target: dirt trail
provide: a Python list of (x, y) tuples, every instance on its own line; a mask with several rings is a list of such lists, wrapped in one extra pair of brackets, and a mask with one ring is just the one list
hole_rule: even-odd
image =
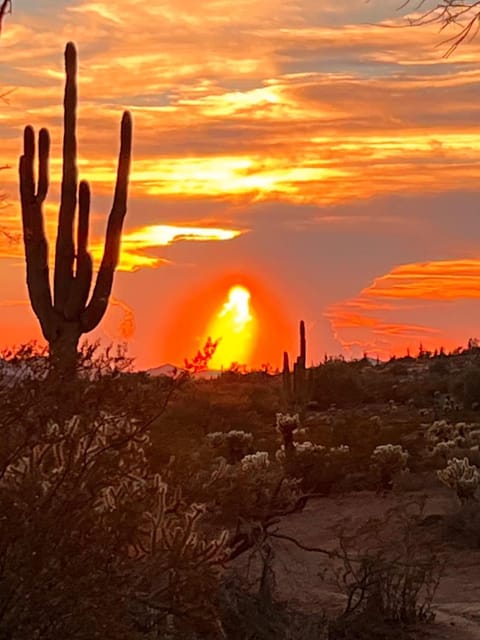
[[(435, 623), (424, 627), (419, 636), (429, 640), (480, 640), (480, 550), (459, 549), (448, 545), (443, 548), (442, 555), (448, 562), (434, 601)], [(332, 528), (348, 518), (354, 527), (372, 517), (382, 517), (388, 510), (408, 499), (419, 498), (419, 493), (381, 497), (369, 492), (360, 492), (343, 496), (316, 499), (311, 501), (302, 513), (286, 517), (278, 529), (279, 533), (294, 537), (305, 546), (332, 549), (337, 546), (337, 538)], [(323, 555), (304, 551), (288, 541), (277, 541), (275, 553), (275, 566), (278, 592), (280, 596), (309, 609), (325, 609), (331, 612), (342, 609), (344, 601), (333, 578), (325, 571), (329, 562)], [(453, 511), (454, 507), (449, 490), (433, 489), (426, 492), (425, 514), (435, 529), (436, 517)]]

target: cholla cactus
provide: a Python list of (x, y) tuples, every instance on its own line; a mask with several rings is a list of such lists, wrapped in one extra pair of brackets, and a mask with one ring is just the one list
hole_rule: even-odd
[(239, 461), (251, 452), (252, 448), (253, 438), (253, 434), (242, 430), (231, 430), (227, 432), (213, 432), (206, 435), (207, 441), (211, 447), (215, 449), (220, 455), (224, 455), (229, 463), (233, 464)]
[(450, 453), (457, 447), (456, 441), (452, 440), (444, 441), (439, 442), (434, 446), (433, 451), (433, 455), (437, 454), (448, 458)]
[[(308, 453), (312, 454), (314, 453), (318, 454), (327, 452), (327, 448), (321, 445), (314, 444), (310, 441), (306, 441), (301, 443), (293, 442), (293, 450), (295, 454), (299, 455), (303, 455)], [(282, 464), (286, 461), (286, 453), (285, 446), (282, 444), (279, 450), (276, 450), (275, 457), (278, 462)]]
[(293, 435), (300, 426), (300, 418), (298, 413), (294, 414), (290, 414), (276, 413), (276, 431), (282, 436), (283, 444), (287, 457), (293, 456), (294, 448)]
[(459, 449), (464, 450), (477, 451), (480, 444), (480, 432), (479, 425), (475, 423), (458, 422), (454, 424), (449, 423), (445, 420), (440, 420), (433, 423), (427, 430), (427, 440), (430, 446), (430, 452), (432, 456), (438, 456), (449, 459), (454, 457), (459, 454)]
[(385, 491), (393, 489), (393, 476), (397, 473), (406, 469), (409, 455), (408, 452), (404, 451), (401, 445), (396, 445), (389, 444), (376, 447), (371, 456), (371, 459), (378, 478), (379, 488)]
[(211, 447), (215, 449), (219, 448), (224, 445), (226, 438), (225, 432), (211, 432), (206, 435), (206, 439), (208, 443)]
[(240, 462), (241, 467), (242, 471), (248, 472), (252, 471), (256, 472), (268, 469), (270, 465), (269, 455), (268, 452), (263, 452), (257, 451), (256, 453), (244, 456)]
[[(5, 438), (4, 449), (9, 455), (0, 472), (0, 512), (8, 515), (8, 527), (0, 527), (0, 563), (9, 567), (2, 574), (2, 589), (5, 594), (22, 592), (22, 599), (11, 599), (1, 623), (9, 637), (35, 637), (41, 623), (50, 631), (50, 620), (54, 620), (61, 637), (74, 637), (79, 628), (91, 629), (93, 636), (105, 637), (103, 623), (125, 625), (117, 635), (115, 628), (109, 637), (130, 637), (132, 618), (146, 625), (148, 617), (161, 636), (167, 611), (174, 611), (176, 637), (191, 637), (186, 628), (189, 624), (211, 628), (217, 617), (215, 598), (230, 551), (226, 531), (210, 535), (201, 523), (207, 508), (202, 504), (187, 504), (179, 489), (171, 489), (158, 474), (152, 473), (146, 453), (150, 442), (139, 425), (122, 417), (102, 413), (92, 422), (77, 416), (61, 424), (51, 423), (35, 433), (21, 447)], [(118, 602), (135, 603), (124, 610), (118, 612)], [(33, 563), (24, 561), (34, 555)], [(79, 602), (72, 610), (72, 601)]]
[[(88, 482), (92, 480), (94, 468), (98, 460), (110, 450), (114, 442), (125, 440), (125, 444), (116, 456), (115, 464), (120, 469), (128, 467), (130, 479), (143, 477), (147, 465), (146, 450), (150, 445), (148, 434), (139, 432), (137, 423), (120, 416), (114, 416), (101, 412), (98, 418), (86, 426), (79, 416), (74, 416), (61, 425), (51, 422), (46, 425), (45, 434), (41, 442), (33, 443), (24, 454), (11, 461), (4, 471), (0, 487), (12, 482), (20, 486), (27, 480), (33, 482), (41, 478), (40, 484), (46, 491), (50, 487), (54, 488), (60, 474), (74, 474), (84, 467), (85, 471), (81, 476), (81, 484), (77, 485), (78, 490), (88, 490)], [(107, 482), (105, 475), (102, 471), (102, 482)]]
[(468, 433), (468, 437), (470, 441), (470, 445), (473, 447), (480, 445), (480, 429), (473, 429)]
[(306, 441), (302, 443), (294, 443), (296, 453), (302, 454), (303, 453), (322, 453), (326, 451), (326, 447), (322, 445), (315, 444), (309, 441)]
[(427, 432), (427, 438), (430, 442), (435, 443), (443, 440), (447, 441), (449, 440), (453, 440), (456, 434), (456, 431), (454, 426), (445, 420), (437, 420), (432, 423)]
[[(313, 443), (310, 441), (306, 441), (301, 443), (294, 442), (293, 445), (295, 454), (302, 456), (309, 454), (327, 456), (332, 457), (338, 455), (342, 456), (350, 453), (350, 448), (346, 445), (342, 445), (338, 447), (334, 447), (328, 448), (322, 445)], [(283, 464), (286, 458), (285, 449), (283, 444), (277, 452), (276, 450), (275, 457), (277, 461)]]
[(388, 466), (397, 469), (402, 469), (406, 467), (409, 455), (408, 452), (404, 451), (401, 445), (386, 444), (384, 445), (377, 446), (373, 452), (371, 458), (374, 464), (377, 464), (383, 466)]
[(276, 415), (276, 429), (279, 433), (283, 434), (287, 431), (291, 433), (295, 432), (300, 426), (300, 419), (298, 413), (292, 414), (285, 414), (278, 412)]
[(332, 447), (329, 451), (334, 454), (346, 455), (350, 453), (350, 447), (347, 445), (341, 445), (337, 447)]
[(480, 472), (476, 466), (470, 464), (468, 458), (462, 458), (464, 459), (454, 458), (450, 461), (445, 469), (437, 471), (438, 478), (446, 485), (456, 491), (457, 496), (462, 504), (470, 500), (475, 499), (475, 495), (480, 482)]

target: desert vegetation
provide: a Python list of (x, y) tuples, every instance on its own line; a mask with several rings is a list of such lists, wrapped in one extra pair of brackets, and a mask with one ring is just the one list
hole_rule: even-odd
[[(0, 496), (4, 518), (1, 530), (1, 629), (4, 638), (136, 638), (384, 638), (447, 637), (436, 615), (436, 596), (464, 551), (477, 569), (480, 556), (478, 406), (470, 381), (478, 356), (476, 348), (449, 355), (375, 364), (331, 360), (306, 371), (310, 384), (302, 412), (289, 413), (283, 374), (227, 372), (215, 379), (203, 380), (190, 373), (155, 377), (135, 371), (123, 350), (106, 352), (85, 344), (78, 353), (77, 375), (66, 379), (44, 353), (32, 345), (2, 354)], [(329, 375), (332, 404), (325, 409), (316, 402), (316, 381)], [(289, 581), (300, 565), (318, 567), (294, 594)], [(353, 500), (347, 520), (334, 513), (343, 500)], [(399, 383), (412, 386), (408, 397), (394, 396)], [(358, 383), (350, 399), (345, 371)], [(319, 529), (317, 519), (323, 512), (329, 523)], [(451, 392), (439, 398), (438, 386)], [(438, 357), (445, 364), (439, 378)], [(296, 565), (291, 557), (303, 553)]]

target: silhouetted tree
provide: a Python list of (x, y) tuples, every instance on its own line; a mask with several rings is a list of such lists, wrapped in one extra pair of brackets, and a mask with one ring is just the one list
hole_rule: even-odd
[(213, 357), (218, 346), (219, 340), (213, 341), (211, 337), (209, 336), (202, 349), (197, 351), (197, 353), (192, 360), (185, 358), (184, 363), (186, 371), (195, 374), (207, 370), (209, 363)]

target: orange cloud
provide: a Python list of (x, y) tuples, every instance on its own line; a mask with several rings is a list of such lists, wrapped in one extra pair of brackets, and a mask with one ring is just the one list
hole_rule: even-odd
[[(329, 319), (335, 337), (346, 351), (358, 355), (359, 349), (379, 353), (385, 357), (397, 353), (404, 354), (408, 347), (415, 347), (421, 342), (432, 349), (441, 346), (455, 348), (459, 339), (443, 322), (442, 305), (448, 303), (480, 299), (480, 259), (459, 259), (406, 264), (395, 267), (388, 273), (377, 278), (355, 298), (331, 305), (325, 315)], [(427, 304), (429, 311), (427, 324), (405, 322), (402, 318), (406, 315), (415, 317)]]
[(361, 292), (361, 296), (376, 299), (380, 298), (411, 300), (435, 300), (439, 301), (480, 298), (480, 259), (464, 259), (460, 260), (449, 260), (410, 264), (397, 266), (389, 273), (376, 279), (368, 288)]
[[(392, 11), (392, 19), (376, 24), (348, 24), (353, 14), (323, 2), (325, 15), (344, 16), (345, 23), (334, 26), (304, 18), (319, 11), (313, 3), (279, 3), (275, 0), (240, 0), (232, 13), (224, 0), (169, 0), (159, 5), (138, 1), (120, 0), (114, 5), (98, 1), (76, 1), (55, 16), (41, 15), (11, 23), (2, 41), (2, 63), (11, 67), (16, 90), (10, 106), (1, 109), (0, 122), (9, 133), (2, 141), (2, 156), (15, 166), (19, 150), (18, 130), (28, 121), (37, 127), (48, 125), (53, 137), (52, 181), (58, 185), (63, 72), (61, 53), (66, 39), (76, 38), (80, 51), (80, 167), (84, 177), (93, 181), (94, 193), (110, 193), (115, 172), (112, 151), (118, 137), (118, 121), (123, 107), (131, 108), (135, 119), (135, 153), (131, 189), (133, 195), (145, 198), (157, 195), (276, 199), (299, 203), (333, 203), (391, 193), (476, 188), (480, 175), (476, 159), (480, 151), (480, 136), (477, 131), (475, 105), (480, 72), (474, 65), (480, 51), (479, 41), (461, 49), (446, 61), (433, 46), (437, 37), (436, 25), (421, 30), (394, 27), (405, 23)], [(28, 51), (35, 51), (35, 65)]]
[[(231, 229), (206, 226), (166, 225), (149, 225), (135, 229), (125, 231), (122, 235), (120, 258), (118, 270), (123, 271), (132, 271), (144, 267), (154, 268), (169, 262), (164, 258), (147, 254), (153, 250), (179, 242), (190, 242), (223, 241), (234, 239), (247, 232), (247, 230)], [(19, 221), (13, 218), (6, 218), (6, 225), (0, 229), (0, 257), (23, 258), (24, 254), (22, 237), (19, 228)], [(54, 247), (54, 239), (56, 232), (56, 214), (49, 216), (49, 210), (57, 208), (53, 205), (47, 206), (46, 217), (47, 221), (46, 230), (50, 247)], [(91, 244), (91, 253), (97, 266), (99, 265), (103, 254), (103, 239), (94, 238)]]

